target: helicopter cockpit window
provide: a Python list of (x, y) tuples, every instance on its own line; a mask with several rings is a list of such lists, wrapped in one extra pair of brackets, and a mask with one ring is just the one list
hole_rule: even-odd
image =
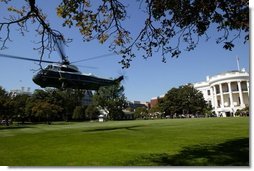
[(63, 71), (72, 72), (77, 72), (77, 70), (71, 68), (65, 67), (61, 67), (62, 72)]
[(48, 65), (45, 69), (51, 69), (52, 67), (52, 65)]
[(57, 66), (48, 65), (46, 68), (46, 70), (57, 71), (59, 71), (59, 67)]
[(54, 66), (52, 69), (52, 70), (57, 71), (59, 71), (59, 67), (58, 66)]

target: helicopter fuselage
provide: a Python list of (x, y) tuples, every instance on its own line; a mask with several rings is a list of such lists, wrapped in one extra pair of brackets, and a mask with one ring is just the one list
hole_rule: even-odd
[[(91, 74), (87, 74), (81, 73), (75, 65), (71, 65), (67, 58), (64, 54), (61, 47), (58, 42), (56, 42), (60, 53), (61, 54), (62, 62), (57, 62), (39, 59), (28, 58), (24, 57), (17, 56), (5, 54), (0, 54), (0, 57), (2, 57), (22, 60), (33, 61), (43, 63), (48, 63), (53, 65), (48, 65), (45, 69), (41, 69), (37, 74), (33, 76), (33, 82), (43, 88), (48, 87), (52, 87), (62, 89), (70, 88), (72, 89), (76, 89), (97, 90), (103, 86), (108, 86), (116, 84), (122, 81), (123, 80), (123, 76), (121, 76), (115, 79), (107, 79), (98, 77)], [(77, 61), (74, 63), (78, 62), (95, 59), (104, 57), (109, 55), (101, 55), (103, 56), (99, 56), (91, 58), (87, 58), (83, 60)], [(54, 64), (58, 64), (59, 65), (54, 65)]]
[(108, 79), (97, 77), (91, 74), (85, 74), (78, 71), (77, 67), (76, 67), (72, 65), (65, 65), (59, 66), (49, 65), (44, 69), (40, 70), (35, 76), (34, 74), (33, 80), (36, 84), (43, 88), (48, 87), (52, 87), (61, 89), (66, 88), (76, 89), (97, 90), (101, 87), (103, 86), (107, 86), (115, 84), (123, 79), (122, 75), (119, 78), (115, 79)]

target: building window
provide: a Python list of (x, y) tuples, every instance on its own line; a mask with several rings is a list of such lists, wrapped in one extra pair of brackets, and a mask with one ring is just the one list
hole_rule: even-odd
[(242, 91), (247, 91), (247, 82), (241, 82), (241, 85)]
[(215, 86), (216, 90), (216, 94), (219, 94), (220, 92), (219, 86)]
[(210, 95), (210, 90), (207, 90), (207, 94)]
[(220, 101), (221, 100), (217, 100), (217, 106), (220, 107), (221, 106)]
[(222, 83), (222, 88), (223, 92), (228, 92), (229, 90), (228, 85), (224, 83), (223, 85)]
[(231, 89), (234, 93), (234, 91), (238, 91), (238, 86), (236, 82), (235, 82), (231, 84)]

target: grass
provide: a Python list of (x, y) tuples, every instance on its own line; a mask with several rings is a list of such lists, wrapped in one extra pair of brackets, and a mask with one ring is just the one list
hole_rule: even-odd
[(11, 166), (168, 166), (166, 165), (176, 166), (249, 166), (249, 118), (245, 117), (241, 118), (213, 118), (191, 119), (175, 119), (153, 120), (119, 121), (112, 121), (101, 123), (96, 122), (66, 123), (53, 123), (53, 125), (46, 125), (40, 124), (34, 125), (16, 126), (8, 128), (4, 127), (0, 127), (0, 165)]

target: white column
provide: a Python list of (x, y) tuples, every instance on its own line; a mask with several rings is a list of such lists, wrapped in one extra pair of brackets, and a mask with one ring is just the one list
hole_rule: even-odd
[(243, 100), (243, 96), (242, 92), (241, 83), (239, 80), (237, 83), (238, 84), (238, 88), (240, 100), (240, 106), (243, 106), (244, 105)]
[(224, 108), (224, 101), (222, 89), (222, 84), (219, 84), (220, 91), (221, 103), (221, 107)]
[(216, 87), (214, 86), (212, 87), (214, 91), (213, 90), (214, 95), (213, 93), (214, 99), (213, 97), (214, 103), (215, 110), (217, 110), (217, 105), (218, 107), (217, 100)]
[(247, 87), (248, 95), (249, 97), (249, 81), (246, 81)]
[(213, 87), (212, 87), (208, 90), (210, 90), (212, 102), (212, 106), (215, 106), (214, 100), (214, 96)]
[(233, 100), (232, 91), (231, 86), (231, 82), (228, 82), (229, 95), (230, 101), (230, 107), (233, 108), (234, 107)]

